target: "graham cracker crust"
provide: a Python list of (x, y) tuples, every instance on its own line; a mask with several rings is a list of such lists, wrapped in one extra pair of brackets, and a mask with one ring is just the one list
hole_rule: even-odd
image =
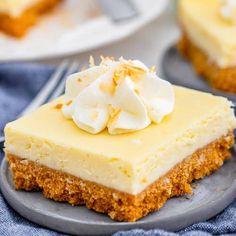
[(16, 17), (12, 17), (9, 15), (0, 13), (0, 30), (9, 35), (18, 38), (23, 37), (27, 32), (27, 31), (31, 26), (35, 25), (39, 17), (44, 14), (49, 12), (57, 5), (64, 0), (41, 0), (33, 6), (28, 9), (21, 14), (20, 16)]
[(236, 67), (221, 68), (212, 61), (209, 58), (203, 51), (193, 44), (186, 34), (184, 33), (179, 41), (177, 45), (177, 48), (182, 55), (189, 60), (190, 60), (196, 73), (206, 79), (212, 87), (223, 91), (234, 93), (236, 93)]
[(119, 221), (126, 221), (133, 222), (150, 213), (159, 210), (169, 198), (186, 194), (192, 194), (192, 189), (190, 183), (194, 180), (200, 179), (210, 174), (221, 166), (226, 159), (230, 157), (229, 149), (231, 148), (234, 142), (234, 136), (232, 132), (227, 135), (220, 138), (198, 150), (182, 162), (177, 165), (138, 195), (133, 195), (122, 192), (88, 181), (79, 178), (63, 172), (51, 169), (45, 166), (40, 165), (36, 162), (29, 161), (13, 155), (9, 153), (6, 155), (12, 172), (16, 190), (37, 191), (42, 191), (45, 197), (58, 201), (68, 202), (73, 205), (85, 204), (87, 208), (95, 210), (95, 211), (108, 214), (113, 219)]

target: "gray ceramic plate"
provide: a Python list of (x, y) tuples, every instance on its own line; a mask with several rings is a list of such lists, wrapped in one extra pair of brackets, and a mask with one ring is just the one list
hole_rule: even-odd
[(174, 198), (170, 199), (160, 211), (149, 215), (138, 221), (133, 223), (114, 222), (105, 215), (96, 213), (87, 209), (83, 206), (79, 206), (73, 207), (66, 203), (60, 203), (44, 198), (41, 193), (35, 192), (15, 191), (13, 187), (11, 175), (6, 160), (2, 161), (0, 176), (0, 186), (3, 194), (8, 202), (16, 211), (29, 220), (49, 228), (59, 231), (72, 234), (81, 235), (91, 234), (95, 235), (102, 234), (110, 234), (117, 231), (138, 228), (150, 229), (156, 227), (168, 230), (175, 231), (194, 223), (208, 219), (220, 212), (231, 203), (236, 195), (236, 156), (234, 151), (233, 158), (225, 163), (221, 169), (210, 176), (194, 183), (194, 192), (192, 196)]
[(171, 46), (165, 53), (162, 62), (162, 67), (165, 80), (166, 79), (172, 83), (178, 85), (194, 89), (200, 90), (205, 92), (209, 92), (216, 95), (223, 96), (224, 96), (236, 103), (236, 95), (229, 93), (222, 92), (218, 90), (212, 88), (208, 85), (207, 81), (200, 77), (201, 76), (196, 75), (190, 63), (181, 56), (176, 49), (175, 46)]

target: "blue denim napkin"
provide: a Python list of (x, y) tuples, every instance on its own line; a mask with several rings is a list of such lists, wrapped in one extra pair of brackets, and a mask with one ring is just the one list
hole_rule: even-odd
[[(2, 130), (6, 122), (13, 120), (30, 101), (40, 89), (53, 72), (54, 68), (50, 66), (35, 64), (20, 64), (12, 63), (10, 64), (4, 63), (0, 65), (0, 130)], [(140, 229), (136, 229), (124, 232), (117, 232), (114, 236), (157, 236), (161, 235), (165, 236), (186, 235), (184, 236), (194, 235), (192, 236), (198, 235), (227, 234), (236, 235), (236, 199), (230, 206), (217, 216), (205, 222), (198, 223), (184, 229), (177, 233), (162, 231), (164, 230), (155, 229), (147, 231)], [(31, 236), (47, 236), (52, 235), (54, 236), (65, 235), (42, 227), (36, 224), (30, 222), (22, 217), (11, 208), (6, 202), (0, 192), (0, 236), (25, 236), (23, 235)], [(0, 153), (0, 162), (3, 157), (3, 153)]]

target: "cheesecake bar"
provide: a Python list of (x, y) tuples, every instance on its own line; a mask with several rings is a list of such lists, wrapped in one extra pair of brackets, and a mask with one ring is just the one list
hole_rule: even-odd
[[(177, 86), (173, 86), (157, 77), (154, 72), (146, 72), (146, 78), (141, 72), (142, 65), (130, 68), (122, 61), (122, 67), (125, 71), (120, 70), (121, 64), (115, 65), (115, 71), (108, 70), (106, 66), (96, 67), (69, 77), (65, 95), (18, 120), (8, 123), (5, 129), (5, 151), (13, 176), (15, 186), (17, 190), (42, 191), (45, 197), (59, 201), (68, 202), (73, 205), (85, 204), (87, 208), (107, 214), (113, 219), (119, 221), (135, 221), (148, 214), (161, 208), (169, 198), (192, 193), (191, 182), (204, 177), (217, 170), (230, 155), (229, 150), (234, 142), (233, 130), (236, 126), (236, 122), (231, 103), (225, 98)], [(109, 112), (111, 104), (119, 106), (119, 110), (111, 111), (109, 121), (105, 127), (100, 121), (106, 116), (106, 104)], [(112, 81), (119, 81), (114, 90), (107, 84), (111, 75)], [(142, 108), (147, 108), (148, 112), (141, 113)], [(158, 84), (158, 89), (155, 88), (155, 80)], [(133, 76), (138, 73), (140, 78)], [(142, 87), (137, 86), (143, 81)], [(124, 72), (129, 75), (124, 78)], [(152, 98), (152, 88), (155, 93)], [(155, 104), (151, 101), (160, 101)]]
[[(183, 55), (191, 62), (196, 73), (200, 75), (207, 80), (212, 87), (227, 92), (236, 93), (236, 33), (235, 29), (236, 19), (234, 12), (236, 12), (236, 5), (230, 5), (230, 3), (234, 1), (220, 0), (179, 0), (179, 11), (178, 15), (179, 21), (182, 31), (182, 36), (178, 43), (177, 47), (182, 55)], [(232, 17), (230, 14), (232, 11)]]
[(44, 14), (52, 10), (55, 6), (59, 4), (62, 0), (0, 0), (0, 31), (14, 37), (18, 38), (24, 36), (29, 28), (37, 23), (39, 17)]

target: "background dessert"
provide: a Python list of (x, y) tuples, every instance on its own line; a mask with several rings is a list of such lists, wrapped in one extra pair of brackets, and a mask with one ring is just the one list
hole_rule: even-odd
[(14, 37), (21, 37), (25, 35), (28, 29), (37, 23), (39, 17), (44, 14), (52, 10), (55, 6), (59, 4), (63, 0), (0, 0), (0, 29), (1, 31)]
[(180, 0), (178, 8), (179, 9), (178, 16), (179, 22), (183, 32), (180, 40), (178, 44), (178, 48), (181, 54), (185, 56), (192, 64), (197, 74), (198, 74), (207, 80), (212, 87), (228, 92), (236, 93), (236, 79), (235, 81), (236, 73), (236, 48), (235, 21), (231, 15), (231, 11), (234, 12), (236, 8), (232, 5), (227, 5), (231, 1), (206, 0), (208, 1), (201, 0), (197, 1), (193, 0)]

